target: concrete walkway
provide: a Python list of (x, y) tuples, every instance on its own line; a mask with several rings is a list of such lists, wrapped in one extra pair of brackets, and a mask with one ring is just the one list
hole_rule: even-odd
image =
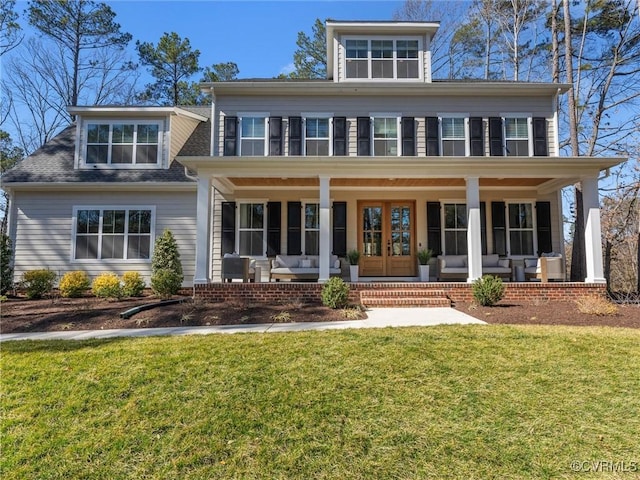
[(15, 340), (75, 340), (98, 339), (121, 337), (143, 337), (167, 335), (251, 333), (284, 332), (315, 330), (326, 330), (345, 329), (426, 326), (431, 326), (443, 324), (486, 324), (484, 322), (452, 308), (378, 308), (367, 311), (368, 318), (364, 320), (355, 320), (335, 322), (268, 323), (260, 324), (184, 327), (121, 329), (24, 333), (0, 334), (0, 342)]

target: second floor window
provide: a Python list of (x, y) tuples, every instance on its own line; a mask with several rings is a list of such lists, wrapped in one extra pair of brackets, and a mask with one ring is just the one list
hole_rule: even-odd
[(466, 143), (465, 118), (442, 118), (442, 152), (443, 156), (466, 156)]
[(86, 127), (87, 132), (86, 141), (86, 149), (85, 164), (90, 165), (120, 165), (124, 166), (139, 165), (157, 165), (160, 161), (161, 154), (160, 141), (160, 123), (126, 123), (88, 123)]
[(374, 39), (346, 39), (344, 44), (345, 50), (345, 65), (344, 78), (349, 79), (420, 79), (420, 62), (419, 58), (420, 42), (416, 40), (405, 39), (399, 40), (388, 38), (378, 38)]
[(529, 139), (528, 118), (505, 118), (504, 122), (505, 128), (505, 138), (506, 156), (529, 156)]
[(240, 147), (240, 154), (244, 156), (265, 156), (265, 149), (266, 119), (263, 117), (242, 117), (241, 122)]
[(305, 123), (305, 154), (311, 156), (329, 156), (329, 151), (330, 140), (329, 131), (329, 118), (306, 118)]
[(398, 156), (398, 119), (395, 117), (385, 117), (381, 118), (373, 118), (373, 134), (374, 156)]

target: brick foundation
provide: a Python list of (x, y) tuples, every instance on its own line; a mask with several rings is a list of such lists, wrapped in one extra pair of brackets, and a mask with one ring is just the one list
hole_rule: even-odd
[[(299, 283), (279, 282), (277, 283), (214, 283), (206, 285), (198, 285), (194, 287), (195, 296), (213, 302), (241, 301), (255, 303), (285, 303), (290, 302), (321, 303), (322, 284), (314, 283)], [(550, 283), (526, 282), (524, 283), (505, 283), (506, 287), (504, 301), (571, 301), (583, 296), (606, 296), (606, 284), (568, 283)], [(422, 283), (394, 283), (378, 282), (376, 283), (360, 283), (350, 284), (350, 303), (361, 304), (361, 292), (380, 290), (395, 290), (404, 291), (437, 290), (453, 302), (472, 302), (472, 288), (470, 284), (453, 282), (443, 283), (438, 282)]]

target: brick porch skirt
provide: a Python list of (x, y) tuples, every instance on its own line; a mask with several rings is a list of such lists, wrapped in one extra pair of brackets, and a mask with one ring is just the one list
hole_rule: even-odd
[[(321, 303), (322, 284), (310, 283), (276, 282), (278, 283), (213, 283), (205, 285), (195, 285), (194, 290), (195, 296), (213, 302), (238, 301), (256, 303), (282, 303), (298, 301), (309, 303)], [(505, 283), (505, 295), (503, 301), (523, 302), (521, 301), (568, 301), (587, 296), (604, 296), (606, 292), (606, 285), (568, 282), (545, 283), (531, 282), (522, 283)], [(375, 290), (396, 291), (436, 290), (442, 293), (453, 302), (469, 302), (473, 300), (472, 288), (471, 284), (454, 282), (398, 283), (378, 282), (374, 283), (350, 283), (350, 303), (359, 304), (361, 292)]]

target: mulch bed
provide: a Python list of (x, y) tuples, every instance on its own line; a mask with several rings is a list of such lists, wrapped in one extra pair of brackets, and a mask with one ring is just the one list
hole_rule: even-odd
[[(91, 297), (75, 299), (56, 298), (33, 300), (17, 297), (12, 297), (0, 304), (0, 333), (6, 333), (75, 330), (94, 330), (120, 328), (138, 328), (184, 326), (198, 326), (287, 322), (344, 321), (345, 317), (341, 310), (333, 310), (318, 304), (285, 303), (276, 305), (233, 303), (210, 303), (185, 297), (183, 303), (165, 306), (141, 312), (128, 319), (121, 319), (119, 314), (130, 308), (148, 303), (157, 302), (158, 298), (147, 297), (115, 301), (109, 301)], [(463, 303), (456, 304), (455, 309), (492, 324), (528, 324), (619, 327), (640, 328), (640, 304), (620, 305), (615, 316), (599, 316), (580, 313), (575, 303), (554, 301), (543, 303), (501, 303), (493, 307), (484, 307)], [(366, 313), (361, 313), (359, 318), (366, 318)]]

